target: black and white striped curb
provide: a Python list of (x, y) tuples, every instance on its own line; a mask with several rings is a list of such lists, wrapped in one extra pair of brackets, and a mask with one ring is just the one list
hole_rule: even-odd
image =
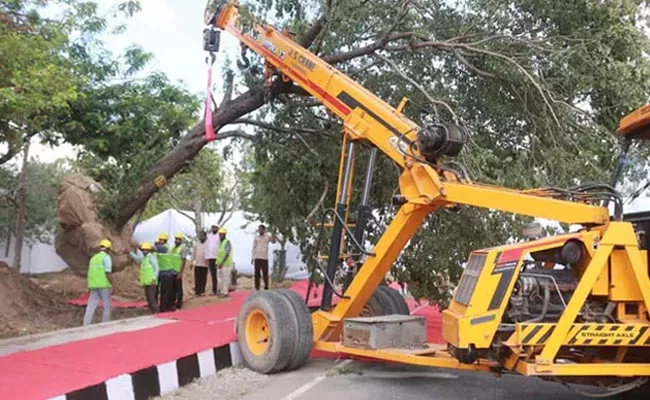
[(241, 364), (242, 360), (238, 344), (234, 342), (226, 345), (194, 353), (164, 364), (156, 365), (127, 374), (123, 374), (95, 385), (52, 398), (49, 400), (145, 400), (151, 397), (167, 394), (181, 387), (190, 383), (195, 379), (210, 376), (222, 369)]

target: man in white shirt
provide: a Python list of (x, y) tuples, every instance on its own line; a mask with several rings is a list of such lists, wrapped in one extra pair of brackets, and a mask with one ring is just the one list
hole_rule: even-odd
[(260, 275), (263, 275), (264, 283), (264, 289), (267, 290), (269, 285), (268, 278), (268, 272), (269, 268), (268, 263), (268, 253), (269, 243), (276, 243), (276, 239), (275, 235), (271, 236), (265, 233), (265, 226), (261, 224), (258, 228), (258, 235), (256, 235), (253, 243), (252, 256), (252, 264), (254, 265), (255, 275), (255, 289), (260, 290)]
[(199, 241), (194, 246), (192, 252), (192, 268), (194, 269), (195, 291), (195, 296), (203, 296), (205, 290), (208, 271), (208, 267), (206, 257), (206, 244), (207, 236), (205, 232), (201, 231), (198, 236)]
[(208, 265), (212, 283), (212, 292), (213, 296), (217, 294), (217, 276), (216, 263), (215, 263), (220, 242), (220, 239), (218, 234), (219, 228), (217, 225), (212, 225), (210, 233), (207, 235), (205, 255)]

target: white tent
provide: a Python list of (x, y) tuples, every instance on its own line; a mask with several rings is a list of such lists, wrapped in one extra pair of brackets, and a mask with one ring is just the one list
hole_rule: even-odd
[[(38, 241), (32, 241), (24, 239), (21, 260), (21, 267), (20, 272), (26, 274), (37, 274), (62, 271), (67, 268), (67, 264), (57, 254), (53, 244), (54, 236), (50, 238), (52, 244), (42, 243)], [(0, 260), (6, 263), (11, 266), (14, 258), (14, 239), (8, 244), (9, 250), (7, 253), (7, 243), (3, 240), (0, 246)]]
[[(140, 243), (147, 241), (153, 243), (158, 235), (163, 232), (169, 235), (169, 245), (173, 244), (173, 237), (176, 233), (180, 232), (188, 238), (195, 238), (194, 222), (184, 214), (194, 218), (194, 212), (181, 212), (169, 209), (136, 225), (133, 238)], [(238, 272), (245, 275), (253, 275), (254, 271), (251, 261), (253, 239), (259, 222), (246, 220), (242, 211), (236, 211), (224, 225), (228, 231), (228, 237), (233, 245), (235, 266)], [(287, 242), (285, 247), (287, 251), (286, 259), (288, 270), (286, 275), (287, 279), (297, 280), (309, 278), (299, 247)], [(208, 228), (219, 220), (220, 214), (204, 213), (202, 217), (204, 226)], [(276, 243), (269, 246), (269, 265), (271, 269), (275, 258), (274, 250), (280, 249), (280, 244)]]

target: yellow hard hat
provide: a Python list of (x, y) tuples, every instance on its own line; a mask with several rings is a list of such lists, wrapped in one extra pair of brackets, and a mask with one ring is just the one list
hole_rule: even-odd
[(107, 239), (104, 239), (100, 241), (99, 246), (102, 247), (107, 248), (107, 249), (111, 247), (112, 244), (111, 241)]
[(178, 239), (182, 239), (184, 238), (183, 234), (179, 232), (180, 233), (176, 233), (174, 237)]
[(227, 232), (226, 228), (224, 227), (220, 228), (218, 231), (218, 233), (221, 233), (226, 234)]
[(140, 249), (143, 250), (152, 250), (153, 247), (152, 246), (149, 242), (145, 242), (141, 244)]
[(161, 233), (158, 237), (159, 240), (168, 240), (168, 234), (166, 233)]

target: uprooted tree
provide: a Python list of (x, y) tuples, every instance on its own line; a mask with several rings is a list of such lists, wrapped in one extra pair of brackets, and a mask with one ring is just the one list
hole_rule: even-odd
[[(617, 148), (613, 132), (620, 117), (646, 102), (650, 79), (650, 64), (644, 56), (650, 46), (642, 27), (648, 23), (642, 11), (643, 1), (589, 2), (510, 0), (497, 1), (467, 0), (452, 3), (435, 0), (390, 1), (286, 0), (249, 0), (249, 15), (295, 31), (299, 42), (394, 105), (405, 95), (412, 100), (405, 112), (414, 122), (428, 119), (456, 120), (471, 131), (470, 142), (460, 159), (475, 180), (521, 188), (543, 185), (572, 186), (583, 181), (607, 179)], [(314, 224), (305, 217), (314, 216), (323, 204), (333, 204), (342, 125), (294, 84), (275, 79), (269, 88), (264, 87), (261, 58), (249, 53), (231, 74), (235, 81), (224, 79), (225, 94), (213, 114), (216, 139), (239, 138), (252, 153), (252, 192), (246, 201), (262, 219), (301, 242), (306, 254), (313, 250)], [(466, 209), (459, 214), (435, 213), (410, 243), (409, 252), (400, 259), (396, 275), (411, 282), (415, 293), (443, 299), (447, 293), (434, 285), (455, 280), (469, 249), (499, 243), (513, 236), (518, 220), (507, 215)], [(188, 130), (183, 124), (154, 155), (144, 146), (133, 149), (131, 158), (120, 160), (142, 175), (117, 189), (95, 197), (99, 202), (94, 222), (101, 226), (101, 233), (115, 238), (128, 237), (129, 224), (159, 189), (159, 183), (172, 179), (207, 144), (202, 120)], [(391, 218), (394, 210), (387, 204), (396, 186), (399, 173), (389, 160), (381, 158), (370, 203), (379, 215), (370, 238), (374, 239)], [(97, 235), (73, 236), (65, 229), (60, 236), (75, 251), (88, 257)], [(646, 163), (641, 149), (633, 149), (640, 170)], [(111, 147), (114, 138), (102, 135), (103, 144)], [(254, 127), (254, 134), (238, 129), (244, 124)], [(144, 137), (153, 138), (162, 130), (153, 129)], [(96, 178), (104, 187), (109, 180), (100, 174)], [(119, 164), (112, 153), (108, 165)], [(357, 169), (362, 170), (365, 162), (362, 158)], [(257, 119), (248, 115), (259, 110)], [(233, 88), (244, 88), (238, 96)], [(85, 264), (75, 269), (85, 271)]]

